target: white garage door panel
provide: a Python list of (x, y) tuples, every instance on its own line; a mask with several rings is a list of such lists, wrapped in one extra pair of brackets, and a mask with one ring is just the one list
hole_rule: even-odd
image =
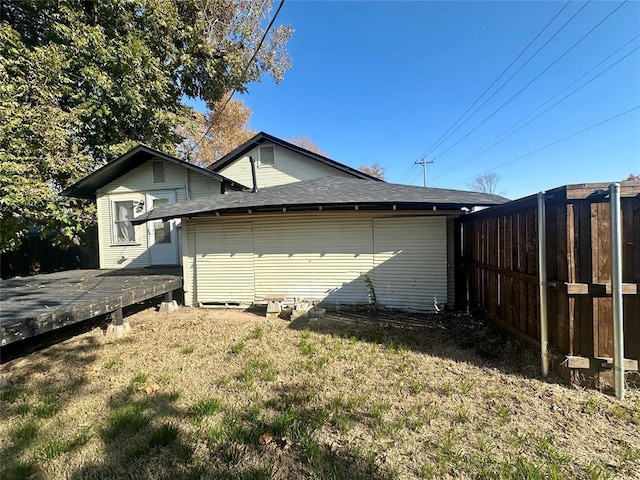
[(201, 224), (196, 227), (196, 236), (195, 247), (196, 251), (197, 291), (197, 301), (201, 303), (233, 303), (248, 304), (253, 302), (254, 279), (252, 226), (250, 222), (242, 223), (225, 224), (214, 222), (207, 224)]
[(370, 218), (348, 219), (333, 218), (319, 219), (283, 217), (280, 221), (256, 222), (254, 226), (255, 268), (256, 301), (262, 301), (266, 297), (273, 295), (284, 295), (290, 298), (299, 297), (310, 299), (323, 299), (331, 303), (367, 303), (367, 290), (360, 273), (370, 271), (373, 265), (372, 246), (372, 227)]
[(395, 218), (374, 219), (374, 264), (373, 279), (378, 303), (384, 307), (421, 310), (432, 310), (435, 296), (442, 305), (447, 301), (446, 222), (445, 217), (405, 217)]

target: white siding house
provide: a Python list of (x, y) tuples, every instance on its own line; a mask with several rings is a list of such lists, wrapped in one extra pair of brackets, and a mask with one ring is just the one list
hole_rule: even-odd
[(476, 193), (398, 185), (363, 179), (328, 176), (260, 189), (256, 192), (235, 192), (163, 207), (139, 217), (134, 223), (144, 223), (159, 218), (182, 218), (184, 241), (183, 262), (185, 301), (187, 305), (237, 305), (264, 304), (270, 297), (299, 298), (335, 305), (367, 304), (374, 292), (379, 306), (407, 310), (430, 311), (454, 302), (454, 218), (470, 205), (501, 203), (501, 197)]
[(67, 189), (66, 195), (97, 200), (101, 268), (140, 268), (159, 265), (182, 265), (186, 305), (245, 305), (265, 303), (269, 297), (302, 298), (330, 305), (368, 304), (374, 292), (379, 306), (420, 311), (434, 311), (434, 305), (453, 304), (454, 284), (454, 218), (473, 207), (503, 203), (506, 199), (494, 195), (391, 184), (262, 132), (204, 170), (143, 145), (135, 148)]

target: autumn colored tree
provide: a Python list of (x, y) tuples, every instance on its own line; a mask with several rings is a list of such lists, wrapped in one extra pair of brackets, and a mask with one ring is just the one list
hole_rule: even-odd
[(385, 167), (377, 163), (370, 166), (362, 165), (358, 168), (360, 171), (374, 177), (384, 180), (385, 176)]
[(630, 173), (626, 179), (622, 181), (640, 181), (640, 175), (635, 175), (637, 174)]
[(192, 112), (183, 101), (183, 97), (200, 98), (214, 106), (230, 91), (244, 92), (247, 84), (268, 75), (279, 81), (290, 65), (285, 46), (292, 30), (284, 26), (271, 29), (254, 60), (250, 62), (265, 32), (267, 18), (271, 16), (272, 0), (227, 0), (203, 2), (199, 0), (118, 0), (103, 1), (57, 0), (1, 0), (0, 10), (0, 252), (17, 247), (28, 226), (37, 226), (43, 234), (53, 231), (63, 234), (58, 239), (70, 238), (93, 220), (91, 205), (75, 200), (59, 198), (59, 191), (139, 142), (171, 153), (182, 140), (178, 127), (191, 121)]
[(216, 102), (210, 105), (207, 113), (203, 114), (193, 109), (192, 114), (192, 121), (185, 125), (181, 126), (184, 141), (178, 148), (178, 153), (186, 160), (201, 166), (207, 166), (219, 159), (255, 135), (253, 131), (249, 130), (248, 125), (252, 112), (250, 108), (246, 106), (242, 100), (231, 99), (225, 107), (223, 101)]

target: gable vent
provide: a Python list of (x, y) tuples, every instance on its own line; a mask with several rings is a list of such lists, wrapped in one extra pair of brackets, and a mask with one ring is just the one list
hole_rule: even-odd
[(275, 165), (275, 149), (274, 145), (268, 145), (259, 147), (259, 165)]
[(154, 161), (152, 170), (153, 176), (153, 183), (165, 183), (165, 166), (163, 161)]

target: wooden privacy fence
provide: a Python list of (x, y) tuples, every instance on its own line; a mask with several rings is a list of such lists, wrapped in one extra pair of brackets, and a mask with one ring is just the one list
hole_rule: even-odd
[[(559, 374), (573, 381), (592, 378), (592, 374), (610, 368), (613, 351), (611, 232), (610, 208), (607, 184), (586, 184), (560, 187), (545, 193), (548, 294), (548, 323), (552, 365)], [(538, 266), (537, 196), (531, 196), (459, 218), (456, 231), (461, 233), (457, 250), (456, 300), (458, 305), (485, 311), (494, 322), (511, 333), (530, 343), (540, 345), (540, 312)], [(624, 182), (621, 187), (622, 265), (625, 369), (637, 371), (640, 352), (640, 182)]]

